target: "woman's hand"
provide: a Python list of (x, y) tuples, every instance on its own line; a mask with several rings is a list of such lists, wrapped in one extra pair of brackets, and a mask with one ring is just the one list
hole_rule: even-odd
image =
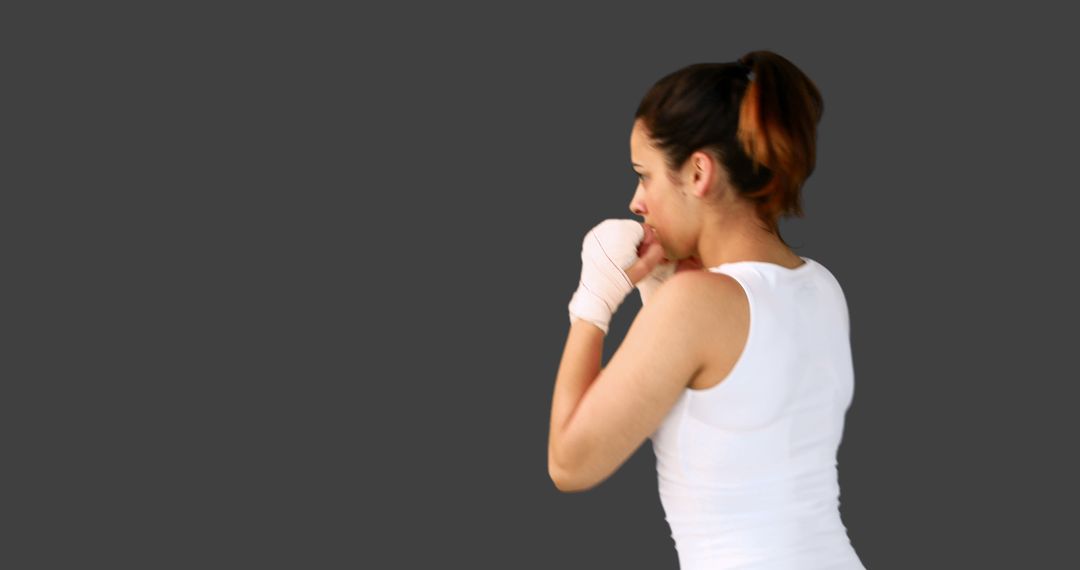
[(639, 260), (627, 270), (627, 274), (631, 277), (641, 297), (642, 305), (646, 304), (659, 287), (674, 274), (682, 271), (699, 270), (703, 269), (702, 263), (695, 257), (686, 258), (675, 262), (668, 260), (664, 254), (663, 249), (654, 232), (645, 225), (645, 237), (638, 249)]
[(647, 260), (644, 265), (637, 254), (638, 248), (644, 240), (646, 234), (644, 225), (634, 220), (624, 219), (608, 219), (601, 222), (589, 231), (583, 240), (581, 256), (582, 264), (581, 278), (568, 306), (570, 320), (579, 319), (593, 323), (606, 334), (612, 315), (634, 288), (634, 282), (625, 270), (634, 267), (634, 273), (639, 280), (645, 275), (644, 268), (655, 264), (662, 252), (652, 251), (647, 253)]
[(662, 263), (668, 263), (665, 253), (654, 232), (642, 223), (641, 225), (645, 236), (638, 246), (637, 251), (638, 259), (625, 271), (631, 282), (637, 285)]
[(582, 271), (579, 285), (568, 306), (571, 323), (575, 318), (591, 322), (607, 334), (611, 317), (629, 293), (637, 286), (644, 305), (649, 295), (675, 272), (702, 269), (700, 261), (695, 258), (680, 260), (677, 264), (666, 259), (664, 250), (655, 233), (643, 223), (625, 219), (609, 219), (603, 221), (588, 232), (582, 243)]
[(666, 258), (664, 251), (654, 232), (642, 223), (644, 238), (637, 249), (638, 260), (625, 271), (628, 276), (635, 285), (641, 288), (643, 280), (655, 277), (661, 282), (674, 273), (690, 270), (700, 270), (705, 268), (698, 258), (690, 257), (678, 261), (673, 269), (666, 266), (672, 262)]

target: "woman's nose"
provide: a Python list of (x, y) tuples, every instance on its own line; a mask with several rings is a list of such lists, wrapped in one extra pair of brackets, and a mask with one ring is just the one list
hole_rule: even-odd
[(643, 198), (644, 193), (640, 181), (632, 196), (629, 204), (629, 208), (632, 213), (636, 215), (643, 216), (647, 213)]

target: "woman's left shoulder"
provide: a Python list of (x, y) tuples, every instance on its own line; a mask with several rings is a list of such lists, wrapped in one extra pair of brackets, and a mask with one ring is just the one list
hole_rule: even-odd
[(674, 288), (684, 294), (700, 298), (704, 297), (719, 300), (729, 299), (733, 296), (738, 297), (745, 297), (743, 290), (737, 279), (729, 274), (701, 269), (703, 270), (681, 271), (674, 274), (668, 281), (674, 285)]
[(723, 314), (746, 307), (748, 300), (743, 287), (735, 277), (724, 273), (705, 270), (694, 270), (692, 271), (681, 271), (671, 276), (662, 289), (666, 289), (673, 305), (681, 307), (687, 312), (706, 317), (706, 321), (710, 320), (708, 316)]

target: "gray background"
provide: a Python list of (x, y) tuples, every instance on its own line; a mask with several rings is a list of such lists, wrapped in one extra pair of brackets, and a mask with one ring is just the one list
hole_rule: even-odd
[[(649, 85), (690, 62), (732, 60), (754, 49), (769, 49), (788, 57), (816, 82), (825, 99), (816, 170), (804, 188), (805, 218), (783, 222), (785, 239), (838, 276), (850, 305), (856, 388), (839, 457), (842, 515), (853, 544), (869, 568), (1040, 568), (1065, 555), (1075, 528), (1073, 388), (1074, 257), (1068, 217), (1075, 213), (1076, 87), (1072, 19), (1029, 2), (1017, 9), (892, 6), (714, 4), (610, 7), (400, 6), (392, 11), (337, 7), (89, 8), (6, 14), (5, 193), (6, 279), (4, 567), (281, 568), (676, 568), (677, 557), (658, 501), (653, 452), (647, 443), (610, 479), (588, 493), (563, 495), (548, 480), (545, 449), (553, 381), (568, 327), (566, 305), (578, 281), (581, 236), (601, 218), (626, 217), (635, 182), (628, 163), (631, 116)], [(636, 293), (617, 312), (604, 351), (610, 357), (640, 305)]]

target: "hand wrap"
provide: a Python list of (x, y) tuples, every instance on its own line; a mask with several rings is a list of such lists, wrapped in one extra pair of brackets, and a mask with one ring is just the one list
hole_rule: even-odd
[(641, 223), (631, 219), (606, 219), (589, 231), (583, 240), (581, 256), (582, 270), (578, 288), (572, 296), (568, 309), (571, 322), (576, 318), (593, 323), (607, 335), (611, 317), (635, 286), (624, 271), (637, 261), (637, 249), (644, 237), (644, 229)]

